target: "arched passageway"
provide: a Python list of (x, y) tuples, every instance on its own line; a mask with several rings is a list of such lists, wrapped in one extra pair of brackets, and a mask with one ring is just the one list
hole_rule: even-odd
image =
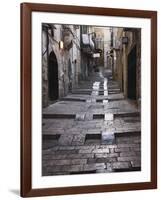
[(48, 88), (49, 100), (57, 100), (59, 96), (59, 92), (58, 77), (58, 65), (56, 56), (54, 52), (52, 51), (49, 56), (48, 67)]

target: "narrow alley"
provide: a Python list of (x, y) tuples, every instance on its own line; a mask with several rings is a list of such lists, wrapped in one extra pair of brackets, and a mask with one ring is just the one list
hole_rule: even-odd
[(137, 28), (115, 27), (105, 27), (81, 25), (47, 24), (45, 22), (42, 26), (42, 176), (61, 175), (124, 172), (141, 171), (141, 29)]
[(120, 90), (118, 83), (112, 80), (112, 74), (109, 70), (103, 71), (95, 72), (89, 78), (89, 80), (81, 82), (78, 87), (73, 90), (72, 93), (46, 108), (43, 109), (43, 155), (42, 159), (43, 165), (43, 175), (74, 174), (113, 172), (130, 171), (140, 170), (141, 166), (140, 159), (140, 113), (133, 101), (125, 99)]

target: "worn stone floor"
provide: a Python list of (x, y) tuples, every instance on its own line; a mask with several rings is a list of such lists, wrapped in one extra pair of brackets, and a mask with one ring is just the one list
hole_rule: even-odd
[(110, 72), (101, 72), (94, 73), (89, 79), (79, 84), (76, 88), (72, 90), (72, 93), (61, 99), (43, 110), (42, 139), (42, 176), (55, 175), (75, 174), (102, 173), (132, 171), (141, 170), (141, 132), (140, 111), (135, 104), (135, 102), (127, 100), (120, 91), (119, 85), (113, 80)]

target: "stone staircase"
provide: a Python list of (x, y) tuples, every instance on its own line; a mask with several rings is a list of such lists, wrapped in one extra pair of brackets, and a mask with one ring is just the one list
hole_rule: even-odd
[(141, 170), (141, 152), (140, 148), (141, 144), (141, 137), (140, 110), (133, 103), (126, 99), (124, 97), (120, 90), (118, 83), (107, 76), (103, 77), (99, 72), (92, 75), (88, 81), (82, 82), (69, 94), (54, 104), (44, 109), (42, 117), (43, 124), (42, 129), (43, 134), (42, 155), (42, 172), (44, 176), (51, 175), (98, 173), (103, 173)]

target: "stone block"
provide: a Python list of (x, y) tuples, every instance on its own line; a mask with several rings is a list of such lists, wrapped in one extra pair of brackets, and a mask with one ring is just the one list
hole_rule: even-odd
[(96, 99), (94, 98), (92, 98), (91, 101), (92, 103), (96, 103)]
[(48, 161), (49, 165), (53, 166), (58, 165), (70, 165), (71, 164), (70, 160), (65, 159), (63, 160), (52, 160)]
[(87, 103), (91, 103), (93, 101), (91, 99), (87, 99), (86, 102)]
[(115, 141), (115, 136), (113, 132), (106, 131), (102, 131), (101, 137), (102, 135), (101, 142), (103, 144), (113, 144)]
[(85, 135), (75, 135), (73, 136), (72, 145), (83, 145), (85, 141)]
[(107, 172), (112, 172), (113, 171), (112, 168), (112, 164), (110, 163), (106, 163)]
[(108, 100), (103, 100), (103, 104), (108, 104)]
[(118, 148), (122, 148), (126, 147), (133, 148), (137, 148), (141, 146), (138, 144), (117, 144)]
[(114, 119), (114, 115), (111, 113), (105, 113), (104, 120), (107, 121), (113, 121)]
[(118, 157), (118, 161), (122, 162), (131, 161), (140, 160), (138, 156), (131, 156), (129, 157)]
[(87, 162), (88, 164), (97, 163), (107, 163), (116, 162), (116, 158), (104, 158), (100, 157), (102, 158), (89, 158)]
[(91, 121), (93, 120), (93, 114), (88, 112), (87, 112), (85, 116), (85, 120), (88, 121), (86, 120)]
[(134, 168), (137, 167), (141, 167), (141, 160), (133, 160), (135, 161), (131, 161), (132, 168), (133, 166)]
[(108, 96), (108, 90), (107, 90), (105, 91), (104, 92), (104, 96)]
[(60, 155), (65, 154), (66, 155), (70, 154), (74, 154), (78, 153), (78, 150), (76, 149), (73, 149), (69, 150), (58, 150), (54, 152), (56, 155)]
[(79, 152), (81, 154), (91, 153), (92, 152), (93, 153), (95, 153), (91, 151), (93, 151), (93, 148), (89, 148), (87, 149), (80, 149)]
[(72, 165), (82, 165), (87, 163), (87, 159), (72, 159), (71, 162)]
[(114, 169), (118, 169), (116, 170), (121, 169), (129, 169), (131, 166), (130, 162), (115, 162), (113, 163), (112, 164), (112, 168)]
[(85, 113), (77, 113), (76, 116), (75, 120), (80, 121), (84, 121), (85, 117)]
[(58, 142), (59, 142), (59, 145), (71, 145), (73, 139), (73, 135), (63, 135), (65, 134), (61, 135)]
[(110, 150), (110, 153), (115, 153), (115, 149), (113, 148), (108, 149)]
[[(68, 167), (67, 165), (67, 171), (74, 172), (78, 172), (83, 170), (83, 165), (71, 165)], [(64, 171), (66, 171), (66, 167), (64, 165)]]
[(76, 148), (73, 146), (59, 146), (58, 148), (57, 146), (57, 151), (58, 149), (61, 150), (72, 150)]
[(107, 166), (103, 163), (97, 163), (93, 164), (88, 164), (84, 165), (84, 166), (83, 170), (86, 171), (91, 171), (101, 169), (105, 169), (106, 167)]
[(121, 152), (129, 152), (130, 150), (130, 148), (128, 147), (122, 147), (120, 148), (115, 148), (114, 150), (116, 153)]
[(107, 147), (108, 148), (98, 149), (100, 148), (95, 148), (93, 151), (93, 153), (109, 153), (109, 148)]
[(108, 153), (110, 154), (106, 153), (96, 153), (95, 156), (97, 158), (113, 158), (114, 157), (116, 158), (120, 155), (117, 153), (110, 153), (112, 154)]
[(136, 153), (131, 151), (127, 152), (122, 152), (120, 153), (120, 157), (127, 157), (132, 156), (136, 156)]
[(94, 154), (92, 153), (86, 153), (82, 154), (78, 153), (80, 154), (70, 154), (69, 153), (68, 158), (75, 159), (79, 159), (77, 158), (81, 159), (94, 158)]

